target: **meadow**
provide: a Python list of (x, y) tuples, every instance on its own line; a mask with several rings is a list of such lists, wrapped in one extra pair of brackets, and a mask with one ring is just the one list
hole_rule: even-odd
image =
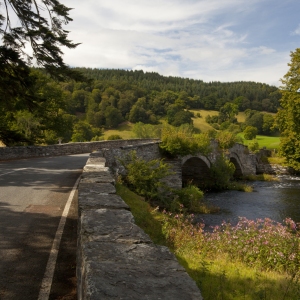
[[(280, 137), (276, 136), (268, 136), (258, 135), (256, 136), (256, 140), (258, 143), (260, 148), (264, 148), (272, 150), (277, 150), (279, 146), (280, 141)], [(245, 145), (250, 145), (248, 144), (254, 141), (249, 140), (245, 140), (243, 134), (239, 134), (243, 139), (244, 146)]]

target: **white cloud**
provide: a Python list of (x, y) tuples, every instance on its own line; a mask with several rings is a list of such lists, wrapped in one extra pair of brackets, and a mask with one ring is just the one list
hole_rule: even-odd
[(271, 82), (277, 82), (283, 75), (281, 66), (286, 65), (289, 59), (284, 52), (261, 42), (257, 44), (250, 41), (254, 34), (246, 27), (241, 27), (244, 16), (257, 10), (257, 6), (269, 0), (253, 0), (246, 3), (242, 0), (189, 0), (185, 1), (177, 0), (138, 0), (112, 0), (108, 1), (100, 0), (88, 0), (84, 2), (77, 0), (65, 0), (64, 5), (77, 8), (70, 13), (74, 20), (67, 27), (70, 32), (70, 37), (73, 41), (83, 43), (74, 50), (64, 49), (66, 62), (72, 66), (81, 66), (97, 68), (111, 68), (142, 69), (146, 71), (154, 71), (164, 75), (191, 77), (206, 80), (218, 80), (222, 81), (237, 80), (245, 80)]

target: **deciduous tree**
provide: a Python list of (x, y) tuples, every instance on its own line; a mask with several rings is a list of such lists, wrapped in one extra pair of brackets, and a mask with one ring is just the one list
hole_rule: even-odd
[(280, 102), (282, 107), (279, 111), (277, 117), (277, 121), (278, 127), (281, 133), (281, 139), (279, 151), (281, 155), (285, 157), (288, 164), (296, 170), (300, 171), (300, 48), (298, 48), (293, 52), (291, 52), (291, 62), (287, 65), (290, 67), (288, 72), (287, 72), (282, 80), (283, 86), (279, 89), (281, 90), (282, 98)]

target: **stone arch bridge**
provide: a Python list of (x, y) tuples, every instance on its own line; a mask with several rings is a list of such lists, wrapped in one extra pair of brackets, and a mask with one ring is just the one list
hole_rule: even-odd
[[(184, 184), (192, 181), (194, 184), (199, 185), (204, 180), (208, 178), (209, 170), (218, 157), (221, 153), (218, 148), (218, 145), (216, 141), (211, 141), (212, 151), (207, 157), (201, 154), (184, 156), (173, 159), (165, 159), (165, 162), (169, 163), (174, 174), (169, 176), (167, 180), (170, 187), (177, 188), (181, 188)], [(128, 145), (115, 148), (103, 148), (98, 150), (94, 155), (104, 157), (106, 160), (106, 166), (111, 168), (114, 173), (121, 174), (125, 171), (119, 159), (124, 160), (131, 151), (135, 150), (138, 157), (148, 160), (162, 158), (162, 156), (159, 150), (159, 141), (155, 141), (133, 145)], [(236, 144), (226, 152), (226, 155), (230, 161), (234, 164), (235, 170), (234, 177), (239, 177), (244, 175), (257, 174), (257, 170), (259, 162), (258, 156), (249, 152), (248, 147), (241, 144)]]

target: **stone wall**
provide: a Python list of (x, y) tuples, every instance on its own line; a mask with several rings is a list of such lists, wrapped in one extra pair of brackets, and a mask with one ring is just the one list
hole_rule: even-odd
[(116, 193), (113, 177), (106, 165), (106, 160), (99, 151), (91, 154), (84, 169), (78, 190), (79, 210), (77, 264), (78, 299), (124, 299), (137, 300), (144, 299), (201, 300), (202, 296), (194, 281), (190, 278), (184, 269), (178, 262), (175, 257), (166, 247), (153, 244), (148, 235), (135, 225), (133, 217), (128, 206)]
[(0, 160), (5, 160), (27, 158), (38, 157), (53, 156), (70, 155), (75, 154), (90, 153), (96, 150), (104, 148), (114, 148), (123, 147), (127, 145), (133, 145), (150, 142), (154, 142), (154, 139), (132, 139), (130, 140), (119, 140), (105, 141), (91, 142), (73, 143), (61, 144), (45, 146), (33, 146), (11, 147), (0, 147)]
[(104, 157), (107, 165), (112, 171), (115, 174), (123, 173), (123, 166), (120, 160), (126, 162), (128, 156), (131, 151), (135, 151), (138, 157), (147, 161), (162, 158), (158, 147), (159, 141), (152, 141), (142, 140), (142, 142), (134, 144), (126, 145), (119, 147), (112, 147), (109, 145), (97, 151), (98, 155)]

